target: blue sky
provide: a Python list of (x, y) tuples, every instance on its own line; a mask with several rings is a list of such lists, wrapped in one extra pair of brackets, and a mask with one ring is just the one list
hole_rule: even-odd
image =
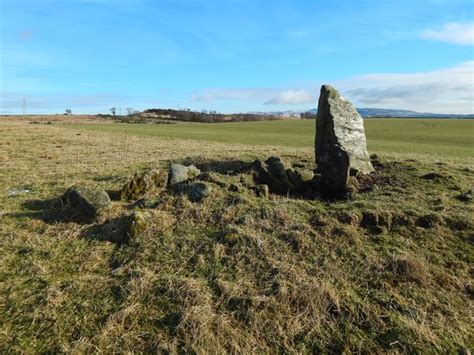
[(173, 0), (0, 0), (0, 113), (23, 113), (23, 97), (27, 113), (61, 113), (68, 107), (75, 113), (106, 113), (111, 106), (140, 109), (154, 107), (204, 109), (225, 112), (304, 110), (316, 107), (321, 83), (331, 83), (359, 107), (401, 108), (433, 112), (474, 113), (474, 6), (472, 1), (458, 0), (349, 0), (321, 1)]

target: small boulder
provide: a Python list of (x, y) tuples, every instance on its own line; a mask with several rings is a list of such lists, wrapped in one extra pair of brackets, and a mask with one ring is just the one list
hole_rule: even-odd
[(126, 239), (133, 238), (137, 236), (146, 230), (152, 219), (153, 215), (148, 211), (135, 211), (129, 218), (127, 227), (125, 231), (125, 235)]
[(138, 200), (133, 203), (132, 206), (133, 208), (146, 209), (151, 209), (155, 208), (162, 202), (162, 198), (158, 197), (146, 197)]
[(74, 186), (70, 188), (61, 196), (60, 201), (63, 206), (69, 209), (72, 209), (81, 216), (87, 219), (92, 219), (102, 210), (108, 206), (111, 202), (109, 195), (103, 190), (80, 186)]
[(142, 198), (146, 194), (157, 189), (162, 189), (166, 188), (168, 177), (168, 175), (166, 171), (158, 169), (151, 169), (141, 173), (137, 173), (132, 177), (130, 181), (125, 184), (122, 188), (120, 192), (120, 198), (123, 200), (132, 200)]
[(294, 187), (288, 176), (287, 171), (291, 171), (290, 165), (280, 158), (278, 157), (270, 157), (264, 162), (257, 160), (254, 163), (255, 175), (255, 179), (257, 183), (268, 185), (269, 190), (274, 193), (286, 195), (289, 192), (293, 191)]
[(211, 187), (204, 183), (200, 182), (198, 183), (192, 184), (189, 189), (188, 195), (190, 200), (193, 202), (198, 202), (209, 196), (211, 192)]
[(288, 162), (279, 157), (269, 157), (265, 162), (268, 170), (273, 176), (279, 179), (285, 180), (287, 177), (286, 173), (287, 169), (290, 169), (290, 166)]
[(311, 182), (314, 177), (314, 172), (308, 169), (287, 169), (287, 175), (295, 190), (299, 192), (305, 192), (308, 188), (312, 187)]
[(154, 230), (163, 230), (171, 227), (175, 222), (174, 217), (164, 211), (150, 210), (136, 210), (130, 215), (108, 221), (100, 227), (97, 236), (104, 240), (119, 244), (125, 244), (134, 238), (138, 237), (148, 229), (153, 224)]
[(201, 174), (201, 171), (193, 165), (186, 166), (179, 164), (172, 164), (170, 168), (170, 175), (169, 184), (172, 186), (186, 181), (194, 178)]

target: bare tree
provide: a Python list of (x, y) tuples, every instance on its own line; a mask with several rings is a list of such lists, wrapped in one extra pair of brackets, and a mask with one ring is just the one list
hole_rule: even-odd
[(138, 111), (132, 108), (126, 108), (128, 115), (130, 116), (135, 114), (139, 112)]
[(117, 108), (115, 107), (111, 107), (113, 108), (109, 108), (111, 109), (109, 110), (114, 117), (116, 114), (116, 112)]

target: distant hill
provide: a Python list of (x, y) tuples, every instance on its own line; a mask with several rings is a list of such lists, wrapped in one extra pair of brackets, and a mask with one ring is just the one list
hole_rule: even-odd
[(188, 109), (177, 110), (173, 109), (167, 109), (153, 108), (127, 116), (117, 117), (117, 119), (123, 122), (138, 123), (164, 123), (162, 122), (172, 123), (176, 121), (209, 123), (226, 122), (240, 122), (253, 121), (274, 120), (281, 118), (277, 116), (268, 114), (257, 115), (259, 114), (244, 113), (222, 114), (215, 111), (192, 111)]
[(292, 111), (288, 110), (290, 111), (271, 111), (267, 112), (263, 111), (258, 111), (248, 112), (248, 114), (256, 115), (261, 116), (269, 116), (287, 118), (301, 118), (301, 113), (303, 113), (303, 111)]
[[(422, 113), (414, 111), (398, 109), (390, 109), (368, 108), (357, 108), (357, 110), (361, 116), (366, 117), (383, 117), (422, 118), (474, 118), (474, 114), (469, 115), (451, 114)], [(315, 108), (314, 111), (318, 111)]]
[[(176, 121), (193, 122), (213, 123), (218, 122), (237, 122), (256, 121), (286, 119), (314, 119), (317, 113), (317, 109), (311, 109), (307, 111), (279, 111), (263, 112), (261, 111), (255, 112), (223, 114), (212, 111), (192, 111), (188, 109), (180, 109), (182, 110), (153, 108), (126, 116), (114, 117), (121, 122), (140, 123), (175, 123)], [(368, 118), (373, 117), (419, 118), (474, 118), (474, 115), (439, 114), (429, 113), (419, 113), (414, 111), (397, 109), (358, 108), (358, 112), (364, 117)], [(108, 114), (103, 117), (111, 117)]]
[[(357, 108), (357, 110), (362, 117), (370, 118), (371, 117), (382, 117), (405, 118), (474, 118), (474, 114), (469, 115), (453, 114), (420, 113), (415, 111), (399, 109), (391, 109), (369, 108)], [(292, 117), (315, 118), (318, 109), (314, 108), (307, 111), (287, 111), (265, 112), (253, 112), (253, 114), (262, 115), (267, 115), (279, 117), (285, 116), (286, 117)]]

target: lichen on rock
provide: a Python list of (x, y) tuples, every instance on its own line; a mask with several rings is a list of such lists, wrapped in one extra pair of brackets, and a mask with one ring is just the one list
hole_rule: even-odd
[(316, 134), (315, 149), (317, 166), (321, 174), (321, 193), (325, 196), (331, 198), (341, 198), (345, 196), (348, 190), (349, 178), (351, 174), (367, 174), (374, 170), (366, 147), (366, 139), (363, 120), (352, 104), (341, 96), (337, 90), (328, 85), (322, 85), (316, 121)]
[(146, 194), (150, 192), (158, 189), (162, 189), (166, 188), (168, 179), (168, 175), (166, 171), (159, 169), (151, 169), (141, 173), (137, 173), (123, 186), (120, 192), (120, 198), (123, 200), (132, 200), (142, 198)]

